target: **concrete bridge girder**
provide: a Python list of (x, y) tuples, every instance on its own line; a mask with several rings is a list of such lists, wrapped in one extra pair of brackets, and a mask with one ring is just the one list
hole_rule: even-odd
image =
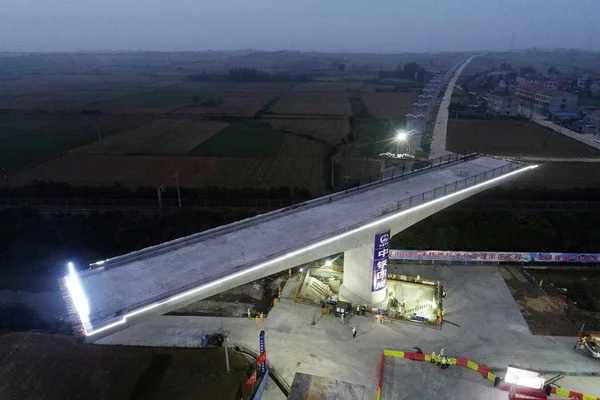
[[(386, 290), (373, 294), (371, 290), (373, 267), (373, 242), (376, 234), (389, 229), (391, 237), (437, 212), (504, 181), (500, 180), (495, 182), (486, 182), (413, 207), (383, 216), (358, 228), (351, 229), (336, 236), (318, 240), (276, 257), (268, 256), (265, 262), (256, 264), (252, 267), (225, 277), (188, 292), (174, 296), (164, 301), (147, 306), (142, 306), (119, 321), (95, 330), (92, 335), (87, 336), (87, 341), (92, 342), (100, 338), (134, 325), (152, 317), (162, 315), (193, 303), (239, 286), (288, 269), (336, 254), (344, 252), (349, 268), (344, 268), (344, 282), (340, 291), (349, 295), (353, 301), (371, 304), (381, 304), (387, 300)], [(365, 258), (362, 254), (368, 249), (370, 256)]]

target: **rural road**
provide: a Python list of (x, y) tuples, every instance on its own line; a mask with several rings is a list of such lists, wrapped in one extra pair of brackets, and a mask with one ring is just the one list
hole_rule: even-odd
[(595, 148), (600, 150), (600, 141), (596, 141), (593, 134), (581, 134), (577, 132), (568, 129), (560, 126), (550, 121), (537, 117), (533, 117), (532, 120), (540, 125), (544, 126), (564, 135), (587, 145)]
[(442, 101), (440, 105), (433, 130), (433, 134), (431, 146), (431, 151), (429, 157), (431, 159), (437, 158), (452, 153), (447, 151), (446, 150), (446, 139), (448, 116), (448, 108), (450, 104), (454, 87), (458, 78), (464, 69), (475, 56), (471, 56), (459, 67), (449, 82)]

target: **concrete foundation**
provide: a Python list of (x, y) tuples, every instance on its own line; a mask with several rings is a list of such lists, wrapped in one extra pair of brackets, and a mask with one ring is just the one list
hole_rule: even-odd
[(358, 248), (350, 250), (344, 252), (344, 268), (343, 283), (340, 288), (340, 297), (353, 303), (376, 305), (384, 302), (387, 298), (387, 292), (386, 287), (372, 293), (374, 252), (374, 247), (372, 243), (371, 244), (362, 246)]

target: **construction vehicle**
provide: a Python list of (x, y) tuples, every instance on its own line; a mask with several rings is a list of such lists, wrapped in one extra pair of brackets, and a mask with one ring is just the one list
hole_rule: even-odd
[(575, 347), (576, 349), (583, 350), (585, 349), (591, 353), (594, 358), (600, 358), (600, 332), (584, 331), (580, 331), (578, 335), (578, 341)]

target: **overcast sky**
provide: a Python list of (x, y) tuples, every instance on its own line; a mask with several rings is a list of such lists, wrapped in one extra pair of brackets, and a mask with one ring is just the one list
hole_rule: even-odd
[(590, 44), (597, 50), (600, 46), (600, 0), (310, 0), (0, 0), (0, 51), (153, 50), (163, 51), (252, 48), (266, 50), (295, 49), (299, 50), (391, 52), (427, 51), (430, 33), (433, 51), (450, 50), (508, 49), (513, 35), (516, 48), (542, 47), (547, 48), (566, 47), (587, 48)]

